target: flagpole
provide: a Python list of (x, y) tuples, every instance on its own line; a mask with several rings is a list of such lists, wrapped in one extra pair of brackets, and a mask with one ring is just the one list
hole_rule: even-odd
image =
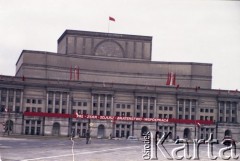
[(108, 34), (109, 34), (110, 22), (110, 20), (108, 20)]

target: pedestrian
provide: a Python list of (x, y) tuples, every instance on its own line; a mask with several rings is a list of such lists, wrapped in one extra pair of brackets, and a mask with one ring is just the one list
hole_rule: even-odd
[(86, 135), (86, 144), (88, 144), (90, 140), (90, 134), (89, 130), (87, 130)]

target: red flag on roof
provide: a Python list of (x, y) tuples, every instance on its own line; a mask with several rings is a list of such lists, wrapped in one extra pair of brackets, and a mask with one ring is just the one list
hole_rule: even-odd
[(112, 21), (114, 21), (115, 23), (115, 18), (109, 16), (109, 20)]

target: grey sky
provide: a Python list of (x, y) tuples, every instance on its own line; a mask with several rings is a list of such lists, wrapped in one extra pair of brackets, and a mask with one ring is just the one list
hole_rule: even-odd
[(9, 75), (14, 75), (15, 71), (15, 64), (20, 54), (23, 49), (57, 52), (57, 40), (62, 33), (67, 29), (81, 30), (103, 32), (107, 32), (108, 28), (108, 16), (114, 17), (116, 22), (110, 22), (110, 32), (117, 33), (153, 36), (152, 56), (154, 61), (194, 62), (213, 63), (213, 82), (212, 87), (216, 89), (222, 89), (231, 90), (240, 89), (240, 74), (239, 70), (240, 54), (240, 1), (200, 0), (100, 0), (8, 0), (0, 0), (0, 74)]

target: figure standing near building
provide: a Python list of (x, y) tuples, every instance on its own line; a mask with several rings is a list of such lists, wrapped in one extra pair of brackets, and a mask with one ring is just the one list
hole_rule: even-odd
[(90, 139), (90, 132), (91, 131), (87, 130), (86, 135), (86, 144), (88, 144)]

